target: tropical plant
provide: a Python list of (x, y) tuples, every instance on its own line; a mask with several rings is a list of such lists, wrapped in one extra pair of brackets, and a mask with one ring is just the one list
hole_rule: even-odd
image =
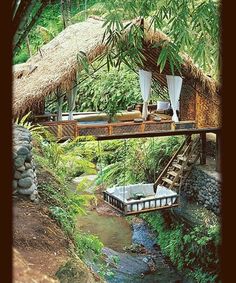
[(84, 257), (84, 255), (88, 254), (89, 251), (92, 251), (94, 255), (100, 255), (103, 245), (97, 236), (86, 234), (88, 233), (76, 233), (75, 237), (75, 241), (77, 253), (80, 257)]
[[(118, 70), (115, 68), (111, 68), (109, 74), (104, 66), (100, 70), (93, 74), (88, 77), (85, 71), (81, 72), (79, 84), (78, 93), (77, 109), (80, 111), (103, 111), (112, 117), (118, 112), (125, 109), (129, 106), (135, 105), (136, 103), (141, 101), (140, 87), (139, 86), (138, 77), (133, 71), (128, 69), (125, 65), (121, 65), (120, 70)], [(93, 68), (97, 68), (98, 67), (97, 63)]]
[(219, 240), (220, 234), (219, 223), (208, 227), (201, 225), (192, 227), (188, 227), (175, 221), (170, 217), (170, 213), (166, 212), (167, 213), (152, 213), (141, 215), (148, 222), (151, 227), (157, 234), (157, 241), (164, 255), (168, 257), (177, 267), (181, 271), (185, 271), (189, 277), (194, 279), (198, 282), (204, 283), (211, 282), (219, 282)]
[(110, 141), (101, 143), (101, 147), (102, 147), (100, 160), (102, 164), (102, 169), (99, 173), (99, 176), (97, 180), (98, 183), (105, 183), (106, 185), (125, 184), (130, 184), (140, 182), (154, 182), (156, 176), (157, 178), (156, 172), (161, 170), (166, 164), (175, 150), (176, 151), (182, 140), (182, 137), (166, 137), (164, 138), (158, 138), (158, 140), (154, 138), (138, 139), (130, 139), (127, 141)]
[[(89, 10), (95, 3), (101, 1), (91, 0), (86, 0), (86, 6), (84, 2), (79, 2), (76, 0), (70, 0), (68, 5), (65, 6), (61, 4), (61, 0), (56, 0), (51, 3), (51, 1), (47, 4), (39, 18), (36, 21), (35, 25), (31, 29), (27, 35), (29, 38), (31, 50), (33, 55), (40, 49), (42, 45), (46, 43), (50, 39), (55, 36), (63, 30), (63, 25), (66, 20), (66, 25), (80, 21), (82, 21), (78, 18), (75, 15), (88, 9), (88, 14), (90, 14)], [(29, 57), (26, 42), (23, 42), (18, 50), (15, 54), (13, 59), (13, 63), (16, 64), (25, 62)], [(93, 14), (99, 13), (99, 9), (95, 8), (91, 10)], [(39, 5), (41, 1), (35, 0), (36, 5)], [(85, 21), (86, 16), (81, 19)], [(31, 13), (29, 13), (29, 17), (31, 17)], [(67, 0), (62, 1), (67, 3)], [(62, 12), (66, 10), (66, 13)], [(64, 9), (62, 9), (62, 5)], [(64, 14), (64, 20), (63, 19)]]
[[(160, 70), (162, 71), (168, 59), (173, 74), (179, 68), (182, 61), (179, 53), (186, 52), (193, 57), (196, 63), (211, 75), (216, 76), (219, 69), (219, 0), (200, 0), (196, 1), (180, 0), (155, 0), (149, 1), (145, 0), (121, 1), (123, 0), (113, 1), (106, 0), (104, 4), (108, 11), (105, 17), (105, 21), (104, 25), (106, 28), (104, 39), (109, 51), (102, 57), (106, 57), (108, 68), (111, 66), (118, 66), (122, 61), (130, 66), (143, 65), (142, 43), (143, 41), (143, 28), (142, 21), (148, 25), (148, 28), (159, 29), (167, 34), (171, 41), (164, 40), (160, 43), (161, 51), (157, 60), (157, 65), (160, 65)], [(123, 22), (126, 20), (138, 19), (140, 24), (134, 21)]]
[(32, 136), (36, 139), (42, 137), (40, 136), (46, 133), (46, 132), (43, 126), (42, 126), (38, 124), (34, 124), (30, 121), (29, 121), (31, 117), (31, 111), (30, 111), (22, 117), (21, 118), (17, 117), (15, 121), (14, 120), (15, 125), (18, 125), (23, 127), (29, 130)]

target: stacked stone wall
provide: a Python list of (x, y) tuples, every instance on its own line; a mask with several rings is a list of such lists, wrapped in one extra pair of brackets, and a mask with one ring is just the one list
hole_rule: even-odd
[(218, 215), (220, 214), (221, 192), (221, 182), (219, 174), (217, 172), (213, 172), (207, 171), (202, 165), (196, 165), (192, 170), (190, 174), (184, 183), (180, 191), (185, 194), (189, 200), (194, 201), (202, 205), (213, 212)]
[(38, 201), (38, 194), (37, 185), (38, 185), (36, 173), (34, 160), (32, 152), (32, 145), (31, 140), (32, 140), (30, 131), (22, 126), (14, 125), (13, 128), (13, 168), (14, 172), (13, 183), (13, 193), (17, 193), (29, 196), (32, 201)]

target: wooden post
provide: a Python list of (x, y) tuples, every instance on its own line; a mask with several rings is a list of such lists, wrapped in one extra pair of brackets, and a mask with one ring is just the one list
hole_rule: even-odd
[(220, 134), (218, 131), (216, 134), (216, 171), (219, 172), (220, 172), (221, 168), (220, 164), (221, 160), (221, 154), (220, 150), (221, 152), (220, 141)]
[(202, 165), (206, 164), (206, 133), (202, 133), (200, 134), (201, 138), (201, 151), (200, 160), (200, 164)]
[(77, 136), (77, 123), (78, 122), (74, 123), (74, 138), (78, 137)]
[(108, 135), (112, 135), (112, 125), (110, 123), (108, 126)]
[(145, 130), (145, 123), (143, 123), (145, 122), (141, 123), (141, 128), (140, 129), (142, 134)]

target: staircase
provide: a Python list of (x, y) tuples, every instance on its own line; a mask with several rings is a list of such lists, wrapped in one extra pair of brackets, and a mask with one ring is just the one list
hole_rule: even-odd
[(180, 147), (177, 151), (172, 157), (164, 169), (159, 175), (157, 179), (154, 184), (154, 191), (156, 192), (158, 184), (170, 189), (177, 191), (180, 187), (185, 179), (187, 178), (193, 166), (200, 157), (200, 139), (199, 137), (193, 140), (190, 134), (184, 141)]

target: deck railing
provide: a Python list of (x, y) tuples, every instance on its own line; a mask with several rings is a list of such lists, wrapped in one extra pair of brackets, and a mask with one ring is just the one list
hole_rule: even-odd
[(172, 196), (154, 197), (150, 199), (146, 199), (129, 202), (128, 203), (123, 201), (111, 194), (105, 191), (104, 190), (103, 195), (104, 201), (106, 202), (121, 213), (125, 215), (138, 214), (150, 211), (153, 211), (161, 209), (174, 207), (178, 206), (179, 200), (179, 195), (177, 194)]
[(41, 125), (45, 125), (49, 131), (58, 139), (63, 139), (74, 138), (80, 136), (92, 136), (96, 137), (107, 136), (123, 135), (133, 133), (141, 133), (162, 131), (171, 130), (173, 127), (173, 121), (162, 121), (160, 122), (148, 121), (140, 123), (130, 122), (125, 122), (105, 124), (99, 124), (101, 125), (93, 124), (80, 124), (74, 120), (70, 120), (66, 121), (59, 121), (45, 122)]

